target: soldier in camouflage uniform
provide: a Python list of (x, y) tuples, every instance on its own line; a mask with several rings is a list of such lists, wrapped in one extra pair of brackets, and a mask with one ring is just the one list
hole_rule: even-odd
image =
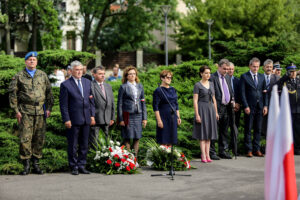
[(9, 99), (11, 108), (15, 111), (17, 120), (19, 124), (20, 146), (20, 157), (24, 165), (24, 171), (20, 174), (27, 175), (30, 171), (30, 158), (33, 162), (33, 172), (39, 174), (43, 174), (43, 171), (39, 167), (38, 161), (42, 156), (42, 148), (44, 143), (46, 126), (46, 118), (50, 116), (51, 109), (53, 105), (53, 97), (49, 80), (47, 76), (43, 71), (36, 69), (37, 63), (37, 52), (29, 52), (25, 57), (26, 68), (15, 75), (9, 86)]
[(293, 132), (294, 140), (294, 151), (295, 155), (300, 155), (300, 103), (300, 79), (297, 75), (297, 67), (293, 64), (292, 64), (286, 68), (287, 70), (287, 74), (282, 77), (278, 82), (278, 90), (281, 91), (283, 86), (286, 86), (288, 90), (289, 94), (289, 98), (291, 111), (292, 119)]

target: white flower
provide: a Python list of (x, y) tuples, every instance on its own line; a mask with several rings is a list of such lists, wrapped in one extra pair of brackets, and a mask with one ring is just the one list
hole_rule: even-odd
[(116, 145), (120, 146), (120, 141), (119, 143), (117, 140)]
[(114, 141), (110, 140), (110, 144), (113, 145), (114, 145)]
[(153, 164), (153, 162), (148, 160), (147, 161), (147, 165), (151, 167)]
[(109, 156), (108, 155), (108, 153), (106, 152), (102, 155), (105, 157)]
[(167, 148), (166, 151), (167, 153), (171, 153), (171, 149), (169, 148)]
[(95, 155), (94, 160), (99, 160), (100, 158), (100, 157), (97, 153), (96, 156)]
[(162, 145), (160, 145), (160, 147), (162, 150), (166, 150), (166, 147)]

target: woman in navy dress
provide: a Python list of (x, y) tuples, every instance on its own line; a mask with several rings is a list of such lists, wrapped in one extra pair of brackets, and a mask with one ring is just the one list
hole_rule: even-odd
[(170, 86), (172, 79), (172, 72), (168, 70), (164, 70), (160, 73), (161, 85), (154, 91), (153, 98), (153, 110), (154, 110), (157, 123), (156, 131), (156, 135), (157, 143), (170, 145), (173, 144), (177, 144), (177, 125), (181, 124), (180, 114), (179, 112), (177, 98), (178, 100), (177, 94), (175, 88)]

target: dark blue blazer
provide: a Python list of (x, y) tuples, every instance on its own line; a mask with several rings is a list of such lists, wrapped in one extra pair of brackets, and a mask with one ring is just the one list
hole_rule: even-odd
[(250, 109), (256, 107), (258, 103), (260, 108), (261, 110), (264, 106), (268, 106), (268, 100), (266, 84), (265, 78), (263, 74), (257, 73), (258, 83), (257, 88), (255, 85), (254, 81), (250, 72), (247, 72), (241, 75), (240, 82), (242, 103), (244, 108), (250, 107)]
[[(121, 85), (119, 91), (118, 96), (117, 111), (118, 115), (118, 119), (120, 122), (125, 120), (123, 118), (123, 113), (124, 111), (132, 114), (133, 113), (135, 112), (135, 103), (134, 96), (132, 90), (128, 84), (126, 83)], [(141, 84), (137, 83), (138, 92), (137, 93), (137, 111), (138, 113), (142, 113), (142, 120), (147, 120), (147, 113), (145, 99), (143, 86)]]
[(95, 116), (95, 110), (94, 99), (91, 92), (91, 83), (89, 80), (82, 77), (81, 80), (83, 88), (84, 97), (83, 98), (78, 87), (73, 78), (73, 76), (67, 80), (61, 83), (59, 100), (60, 104), (60, 108), (63, 122), (71, 121), (72, 125), (79, 125), (90, 124), (92, 116)]
[(241, 95), (240, 86), (239, 82), (240, 84), (240, 79), (236, 77), (233, 76), (233, 81), (232, 79), (234, 94), (235, 102), (241, 104)]

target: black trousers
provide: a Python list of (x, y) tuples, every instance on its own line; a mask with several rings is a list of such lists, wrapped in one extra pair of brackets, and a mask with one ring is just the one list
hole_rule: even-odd
[[(234, 124), (238, 130), (240, 123), (241, 109), (240, 109), (236, 112), (234, 112), (234, 116), (231, 115), (229, 118), (229, 125), (231, 132), (230, 138), (230, 142), (229, 149), (233, 149), (234, 141)], [(233, 119), (234, 117), (234, 122), (235, 122), (233, 125)], [(236, 142), (238, 142), (237, 140)], [(237, 134), (238, 136), (238, 133)]]
[[(244, 139), (245, 147), (247, 152), (254, 151), (254, 152), (259, 151), (260, 151), (260, 142), (261, 134), (262, 120), (263, 116), (262, 113), (262, 109), (260, 109), (258, 103), (257, 106), (253, 108), (250, 108), (250, 113), (248, 116), (245, 112), (244, 117), (245, 124), (244, 133)], [(251, 132), (253, 128), (253, 144), (252, 146), (251, 137)]]
[[(218, 108), (219, 119), (218, 124), (218, 129), (219, 137), (218, 142), (219, 154), (221, 154), (228, 150), (228, 138), (229, 118), (231, 114), (231, 105), (229, 104), (227, 105), (219, 105)], [(216, 155), (215, 142), (217, 141), (211, 141), (210, 150), (210, 155)]]

